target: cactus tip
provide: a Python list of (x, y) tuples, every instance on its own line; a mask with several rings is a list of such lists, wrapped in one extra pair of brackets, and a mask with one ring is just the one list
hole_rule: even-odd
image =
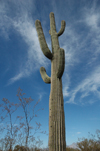
[(37, 25), (41, 24), (40, 20), (36, 20), (35, 23), (35, 25)]
[(51, 17), (55, 15), (54, 14), (52, 11), (50, 14)]
[(66, 23), (63, 19), (62, 21), (62, 25), (66, 26)]
[(47, 72), (46, 71), (44, 67), (41, 67), (40, 70), (40, 72), (43, 71)]

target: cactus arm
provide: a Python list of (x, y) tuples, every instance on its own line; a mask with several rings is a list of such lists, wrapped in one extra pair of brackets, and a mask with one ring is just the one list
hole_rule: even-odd
[(59, 51), (59, 63), (58, 67), (57, 78), (59, 78), (59, 80), (62, 76), (64, 71), (65, 65), (65, 54), (64, 49), (60, 48)]
[(42, 78), (45, 83), (51, 83), (51, 79), (46, 73), (46, 71), (44, 67), (41, 67), (40, 69), (40, 73)]
[(56, 29), (55, 20), (54, 13), (52, 11), (50, 14), (50, 26), (51, 30), (50, 28), (50, 33), (52, 36), (55, 32), (56, 34)]
[(59, 36), (62, 35), (65, 29), (66, 24), (64, 20), (62, 20), (61, 23), (61, 28), (57, 35)]
[(38, 35), (39, 40), (41, 49), (43, 53), (47, 58), (52, 59), (53, 56), (47, 45), (44, 35), (43, 30), (41, 24), (42, 23), (38, 20), (36, 20), (35, 24)]

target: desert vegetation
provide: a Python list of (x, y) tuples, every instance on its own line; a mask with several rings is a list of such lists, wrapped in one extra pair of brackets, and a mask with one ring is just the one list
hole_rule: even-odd
[(77, 148), (75, 149), (67, 147), (66, 150), (67, 151), (100, 151), (100, 130), (96, 130), (96, 134), (94, 135), (89, 133), (89, 138), (79, 138), (77, 144)]
[(79, 142), (77, 144), (78, 148), (82, 151), (100, 151), (100, 130), (96, 130), (96, 134), (94, 135), (89, 133), (89, 138), (87, 139), (88, 138), (83, 138), (79, 139)]
[[(39, 99), (32, 107), (31, 103), (34, 101), (31, 97), (27, 98), (25, 97), (25, 93), (22, 93), (22, 89), (19, 88), (17, 92), (17, 95), (19, 102), (16, 104), (12, 102), (5, 98), (2, 99), (2, 103), (0, 105), (0, 147), (0, 151), (49, 151), (49, 149), (48, 147), (43, 149), (41, 146), (43, 143), (42, 139), (41, 141), (38, 135), (37, 139), (35, 136), (36, 133), (42, 133), (48, 135), (48, 134), (40, 129), (41, 125), (40, 123), (36, 122), (36, 127), (33, 134), (33, 127), (31, 124), (32, 120), (37, 117), (37, 112), (44, 109), (40, 109), (36, 110), (35, 109), (39, 102)], [(79, 138), (77, 143), (77, 147), (76, 149), (68, 147), (66, 147), (66, 151), (100, 151), (100, 130), (96, 130), (96, 131), (95, 135), (89, 133), (89, 138)], [(23, 112), (23, 115), (25, 116), (13, 114), (19, 109), (20, 107)], [(32, 110), (31, 114), (30, 115), (30, 110)]]
[[(40, 130), (41, 124), (37, 122), (36, 123), (36, 118), (35, 121), (36, 127), (30, 124), (33, 120), (33, 119), (37, 117), (37, 112), (41, 110), (44, 108), (40, 109), (35, 110), (40, 100), (38, 100), (33, 106), (33, 101), (34, 101), (31, 97), (27, 98), (25, 97), (25, 93), (22, 93), (22, 89), (19, 88), (17, 91), (17, 96), (19, 101), (16, 105), (14, 102), (10, 102), (8, 99), (4, 98), (3, 97), (2, 102), (0, 105), (0, 151), (27, 151), (32, 151), (33, 149), (37, 150), (37, 146), (39, 149), (40, 147), (43, 143), (43, 141), (39, 139), (39, 135), (36, 140), (35, 134), (38, 133), (42, 133), (47, 135), (46, 132), (45, 130), (45, 132)], [(16, 116), (16, 112), (17, 110), (17, 114), (19, 113), (19, 115), (17, 115)], [(22, 113), (22, 111), (24, 116), (21, 115)], [(21, 112), (19, 111), (20, 109), (21, 111)]]

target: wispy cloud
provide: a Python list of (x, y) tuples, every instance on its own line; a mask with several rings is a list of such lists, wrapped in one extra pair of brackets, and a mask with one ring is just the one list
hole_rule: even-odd
[(37, 93), (39, 101), (40, 99), (40, 102), (45, 94), (46, 96), (46, 92), (40, 91), (42, 92), (39, 92)]
[[(23, 77), (28, 76), (32, 73), (38, 69), (39, 69), (40, 65), (45, 66), (43, 65), (48, 66), (48, 61), (45, 65), (46, 59), (43, 54), (40, 48), (38, 39), (35, 27), (34, 26), (34, 22), (36, 21), (32, 21), (32, 17), (30, 20), (27, 15), (23, 17), (17, 22), (15, 21), (14, 20), (13, 24), (15, 28), (21, 35), (28, 46), (30, 48), (27, 51), (27, 59), (25, 64), (26, 65), (22, 67), (19, 72), (16, 76), (10, 79), (10, 81), (14, 82), (19, 79)], [(23, 18), (25, 19), (23, 22)]]
[(10, 18), (9, 18), (7, 14), (8, 10), (8, 7), (6, 7), (6, 3), (1, 2), (0, 5), (0, 36), (5, 37), (3, 38), (9, 39), (9, 30), (12, 26), (12, 22)]
[(11, 84), (20, 79), (25, 75), (23, 74), (25, 73), (21, 72), (20, 73), (12, 78), (9, 79), (7, 85), (6, 86)]
[[(66, 102), (67, 103), (80, 104), (78, 103), (84, 104), (87, 102), (83, 102), (84, 98), (88, 97), (92, 93), (95, 97), (100, 98), (100, 92), (99, 90), (100, 86), (100, 82), (99, 78), (100, 74), (100, 63), (99, 59), (100, 55), (100, 30), (100, 20), (99, 13), (100, 12), (95, 9), (95, 5), (94, 4), (91, 8), (87, 8), (86, 6), (82, 9), (84, 10), (79, 19), (80, 20), (73, 20), (73, 24), (66, 27), (66, 31), (62, 41), (62, 46), (65, 50), (66, 54), (65, 53), (66, 58), (65, 71), (63, 79), (64, 83), (64, 87), (63, 90), (65, 99), (66, 97), (68, 98)], [(88, 99), (87, 103), (92, 104), (97, 101), (96, 98), (94, 99)], [(77, 80), (74, 80), (74, 84), (72, 80), (71, 82), (72, 77), (74, 78), (78, 77)], [(76, 77), (74, 77), (73, 70), (75, 71), (76, 69)], [(76, 97), (78, 94), (80, 95), (77, 101)], [(78, 72), (78, 76), (77, 73), (77, 68), (82, 72)], [(64, 45), (63, 41), (65, 42), (64, 38), (65, 40), (66, 38), (66, 42)], [(79, 27), (78, 29), (75, 27)]]
[[(100, 77), (99, 79), (100, 75), (100, 67), (97, 67), (93, 73), (92, 73), (86, 78), (76, 87), (74, 87), (76, 88), (72, 90), (69, 95), (70, 95), (70, 97), (69, 101), (65, 102), (68, 103), (75, 103), (75, 98), (77, 94), (78, 93), (80, 92), (81, 94), (79, 102), (80, 100), (81, 104), (82, 102), (81, 103), (82, 99), (90, 95), (91, 91), (95, 96), (100, 98), (100, 92), (98, 88), (100, 88)], [(89, 100), (88, 103), (92, 104), (97, 100)]]
[[(65, 70), (63, 78), (64, 88), (63, 87), (64, 97), (68, 99), (67, 103), (72, 103), (77, 104), (76, 97), (78, 93), (80, 93), (80, 97), (78, 102), (83, 103), (82, 100), (90, 95), (91, 92), (98, 97), (100, 97), (99, 89), (100, 81), (98, 77), (100, 76), (99, 62), (100, 52), (100, 31), (99, 33), (100, 22), (99, 11), (95, 9), (96, 3), (94, 3), (94, 4), (90, 9), (88, 5), (84, 7), (79, 15), (79, 19), (74, 17), (70, 18), (69, 15), (65, 16), (61, 16), (57, 9), (54, 10), (56, 20), (57, 28), (57, 30), (60, 26), (58, 28), (58, 22), (60, 25), (61, 19), (65, 18), (66, 24), (66, 29), (63, 35), (59, 38), (60, 42), (60, 46), (65, 49)], [(6, 3), (1, 3), (0, 8), (0, 18), (1, 22), (0, 23), (0, 27), (2, 30), (1, 34), (3, 34), (7, 40), (9, 37), (10, 29), (13, 27), (15, 31), (19, 33), (28, 47), (27, 53), (27, 60), (20, 60), (23, 62), (21, 66), (18, 64), (19, 67), (17, 73), (9, 79), (8, 84), (9, 85), (22, 78), (30, 75), (40, 67), (41, 65), (47, 67), (49, 63), (44, 56), (40, 48), (35, 26), (34, 27), (35, 21), (31, 16), (32, 6), (32, 2), (33, 1), (29, 0), (29, 4), (27, 1), (22, 1), (22, 6), (20, 1), (17, 2), (14, 0), (11, 5), (13, 5), (15, 9), (13, 17), (11, 11), (10, 6)], [(93, 104), (96, 100), (90, 100), (89, 98), (88, 102), (89, 104)], [(34, 9), (35, 11), (35, 7), (34, 5)], [(78, 74), (77, 72), (78, 69)], [(75, 74), (72, 73), (74, 72)], [(73, 81), (71, 80), (74, 79)]]
[[(0, 6), (0, 16), (3, 16), (1, 17), (0, 17), (1, 23), (0, 21), (0, 26), (2, 29), (2, 36), (6, 38), (7, 39), (9, 39), (9, 36), (11, 28), (13, 27), (14, 31), (19, 33), (27, 45), (28, 46), (27, 55), (27, 60), (22, 60), (21, 58), (21, 64), (23, 64), (21, 67), (18, 63), (19, 69), (15, 75), (15, 76), (10, 79), (9, 80), (7, 84), (7, 85), (11, 84), (20, 79), (23, 77), (27, 77), (28, 76), (38, 69), (39, 69), (40, 65), (45, 66), (43, 65), (48, 66), (48, 62), (45, 64), (46, 59), (42, 53), (41, 49), (40, 48), (38, 39), (35, 26), (35, 19), (34, 21), (28, 9), (23, 8), (27, 6), (27, 1), (22, 1), (23, 5), (22, 6), (19, 0), (17, 3), (15, 1), (11, 3), (15, 9), (16, 14), (15, 12), (14, 16), (15, 15), (13, 18), (10, 14), (10, 7), (6, 2), (4, 3)], [(21, 9), (19, 9), (19, 14), (16, 12), (16, 8), (17, 6), (21, 7)], [(29, 1), (28, 5), (30, 8), (31, 6), (32, 1)], [(8, 7), (5, 6), (7, 5)], [(26, 62), (23, 62), (24, 61)]]
[(77, 134), (81, 134), (81, 132), (77, 132)]
[(98, 52), (100, 55), (100, 52), (98, 48), (100, 45), (99, 41), (100, 37), (100, 29), (99, 31), (100, 27), (100, 18), (99, 11), (96, 6), (96, 1), (91, 9), (85, 8), (84, 19), (85, 22), (88, 27), (89, 27), (90, 31), (89, 35), (92, 41), (92, 45), (94, 45), (96, 49), (95, 48), (95, 53), (97, 56)]

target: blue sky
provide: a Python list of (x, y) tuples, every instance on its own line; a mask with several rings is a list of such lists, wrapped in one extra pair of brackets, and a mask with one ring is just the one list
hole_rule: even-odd
[[(20, 87), (27, 95), (27, 97), (31, 96), (35, 101), (41, 100), (36, 108), (44, 108), (43, 111), (38, 112), (38, 118), (33, 120), (41, 122), (41, 130), (49, 132), (48, 126), (49, 122), (49, 103), (50, 85), (44, 83), (40, 75), (39, 71), (41, 66), (45, 67), (49, 77), (51, 73), (51, 62), (43, 54), (40, 47), (36, 31), (35, 24), (36, 19), (39, 19), (41, 22), (47, 43), (51, 51), (51, 41), (49, 33), (50, 26), (50, 22), (49, 17), (50, 12), (54, 12), (55, 16), (56, 24), (57, 31), (59, 31), (61, 24), (61, 20), (66, 20), (66, 28), (64, 33), (59, 38), (60, 47), (65, 50), (65, 69), (62, 80), (63, 84), (64, 106), (65, 113), (66, 135), (66, 141), (67, 145), (71, 144), (78, 141), (78, 138), (88, 137), (88, 132), (95, 134), (96, 129), (100, 129), (100, 58), (100, 0), (76, 0), (32, 0), (1, 0), (0, 3), (0, 72), (0, 100), (5, 97), (10, 101), (15, 103), (18, 102), (17, 93), (17, 89)], [(41, 139), (43, 140), (43, 145), (45, 148), (48, 144), (48, 135), (39, 134)], [(21, 109), (20, 112), (16, 111), (16, 115), (23, 114)]]

